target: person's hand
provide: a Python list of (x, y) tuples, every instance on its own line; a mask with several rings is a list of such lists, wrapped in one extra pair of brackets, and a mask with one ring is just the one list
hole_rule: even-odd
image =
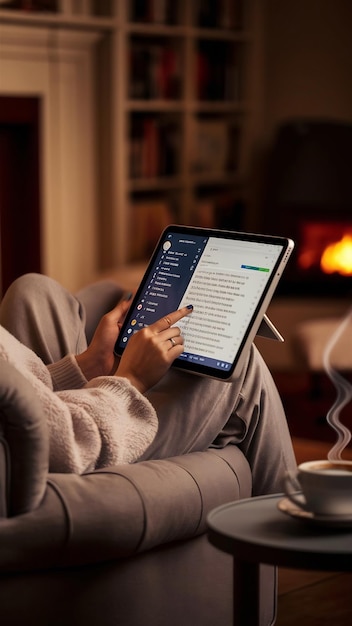
[(178, 327), (173, 325), (192, 311), (194, 307), (190, 306), (173, 312), (147, 327), (140, 330), (131, 337), (122, 356), (115, 375), (127, 378), (137, 389), (143, 393), (157, 383), (163, 376), (169, 368), (174, 360), (182, 354), (184, 342)]
[(114, 309), (103, 316), (96, 330), (92, 340), (86, 351), (76, 356), (76, 360), (87, 380), (89, 380), (97, 376), (108, 375), (113, 375), (116, 370), (119, 358), (114, 355), (114, 346), (123, 321), (131, 303), (125, 300), (118, 303)]

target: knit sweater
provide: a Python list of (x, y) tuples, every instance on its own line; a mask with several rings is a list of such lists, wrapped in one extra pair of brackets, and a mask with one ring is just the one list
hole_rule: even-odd
[(46, 366), (37, 355), (0, 326), (0, 372), (1, 360), (8, 361), (29, 381), (39, 398), (48, 427), (50, 442), (50, 470), (54, 472), (71, 472), (80, 473), (104, 466), (120, 463), (130, 463), (137, 460), (155, 437), (158, 422), (155, 410), (149, 402), (127, 379), (113, 376), (103, 376), (87, 381), (79, 367), (74, 356), (69, 355), (53, 365)]

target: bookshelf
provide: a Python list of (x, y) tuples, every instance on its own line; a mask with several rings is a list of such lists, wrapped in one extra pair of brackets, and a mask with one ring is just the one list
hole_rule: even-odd
[(100, 244), (98, 270), (142, 261), (148, 257), (162, 228), (171, 222), (227, 228), (244, 228), (247, 198), (246, 169), (252, 111), (249, 84), (252, 40), (252, 0), (16, 0), (0, 3), (0, 17), (21, 25), (31, 24), (70, 29), (98, 30), (102, 34), (94, 50), (96, 127), (97, 227)]

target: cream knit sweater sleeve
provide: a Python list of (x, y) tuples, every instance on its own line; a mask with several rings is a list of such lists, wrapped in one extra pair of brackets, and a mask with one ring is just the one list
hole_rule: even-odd
[(57, 364), (47, 368), (37, 356), (0, 326), (0, 368), (2, 359), (6, 360), (16, 367), (32, 385), (35, 392), (39, 396), (48, 425), (50, 441), (50, 470), (54, 472), (71, 472), (80, 473), (104, 466), (120, 463), (130, 463), (137, 460), (154, 438), (157, 430), (157, 417), (154, 409), (147, 399), (132, 386), (127, 379), (115, 377), (99, 377), (87, 382), (72, 355), (68, 356)]

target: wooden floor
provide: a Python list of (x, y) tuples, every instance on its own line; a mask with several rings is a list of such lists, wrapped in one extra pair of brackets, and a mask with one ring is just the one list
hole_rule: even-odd
[[(290, 591), (279, 595), (278, 602), (278, 615), (275, 626), (352, 626), (352, 604), (351, 600), (352, 578), (352, 573), (336, 574), (332, 573), (323, 575), (311, 573), (305, 578), (306, 571), (301, 573), (297, 570), (296, 574), (296, 587)], [(297, 584), (298, 579), (301, 585)]]
[[(279, 568), (279, 580), (278, 615), (275, 625), (280, 626), (350, 626), (352, 622), (352, 573), (320, 572)], [(306, 439), (302, 439), (293, 437), (293, 441), (297, 462), (325, 458), (330, 448), (328, 443)], [(343, 457), (352, 459), (352, 454), (349, 450)]]

